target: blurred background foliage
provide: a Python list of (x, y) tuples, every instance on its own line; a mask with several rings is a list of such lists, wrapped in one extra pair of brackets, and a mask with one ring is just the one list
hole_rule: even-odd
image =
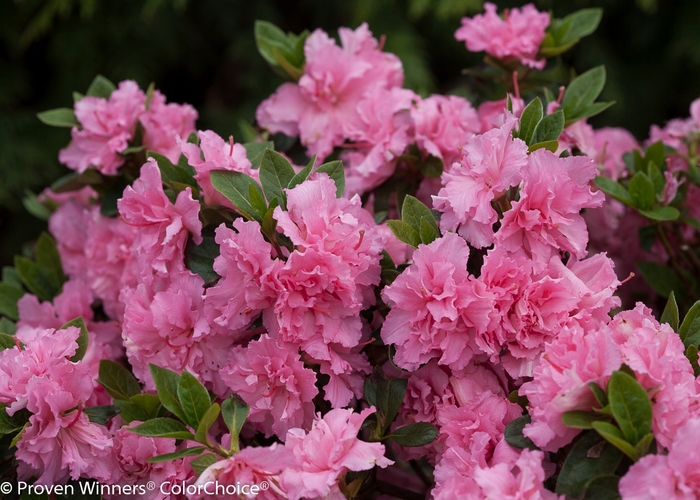
[[(456, 92), (478, 101), (480, 88), (461, 70), (481, 63), (482, 55), (469, 53), (453, 36), (462, 16), (481, 12), (483, 0), (366, 0), (325, 2), (316, 0), (58, 0), (3, 0), (0, 4), (0, 262), (9, 263), (25, 241), (36, 238), (45, 223), (28, 214), (20, 201), (27, 191), (38, 192), (67, 171), (57, 163), (57, 151), (69, 142), (69, 130), (44, 127), (34, 115), (41, 110), (72, 106), (71, 92), (84, 92), (96, 74), (102, 74), (115, 82), (133, 78), (145, 89), (151, 81), (173, 102), (191, 102), (200, 112), (198, 128), (241, 137), (241, 123), (252, 123), (256, 106), (282, 82), (257, 53), (253, 33), (255, 19), (269, 20), (287, 31), (322, 28), (335, 35), (339, 26), (355, 27), (366, 20), (375, 36), (386, 35), (385, 49), (400, 56), (406, 68), (406, 86), (423, 94)], [(652, 123), (661, 124), (672, 117), (687, 116), (690, 102), (700, 95), (700, 2), (696, 0), (535, 0), (537, 7), (560, 17), (584, 7), (604, 7), (604, 16), (599, 30), (551, 65), (563, 64), (581, 71), (605, 63), (609, 77), (601, 101), (616, 100), (617, 105), (592, 120), (593, 126), (624, 126), (644, 140)], [(499, 1), (498, 8), (522, 6), (526, 1)]]

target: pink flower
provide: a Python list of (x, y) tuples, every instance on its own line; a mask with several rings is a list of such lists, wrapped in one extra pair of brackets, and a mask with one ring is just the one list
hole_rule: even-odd
[(216, 285), (206, 290), (204, 309), (208, 321), (213, 331), (232, 336), (241, 336), (237, 332), (247, 327), (260, 313), (263, 309), (271, 306), (277, 296), (272, 283), (273, 276), (277, 273), (282, 262), (272, 258), (272, 246), (264, 238), (260, 232), (260, 225), (255, 222), (247, 222), (240, 218), (233, 223), (236, 232), (222, 224), (216, 231), (216, 241), (220, 246), (221, 255), (214, 260), (214, 270), (223, 277)]
[(418, 147), (431, 155), (442, 159), (446, 167), (459, 160), (460, 156), (459, 149), (464, 144), (475, 134), (480, 133), (481, 129), (478, 115), (470, 102), (463, 98), (456, 96), (433, 95), (425, 99), (418, 101), (411, 110), (411, 117), (414, 123), (415, 131), (415, 139)]
[(411, 141), (409, 136), (410, 118), (408, 112), (413, 100), (418, 97), (410, 90), (377, 86), (367, 91), (356, 106), (357, 116), (345, 123), (347, 137), (354, 141), (357, 149), (344, 152), (340, 154), (346, 168), (346, 191), (349, 196), (371, 190), (386, 180), (394, 173), (396, 160), (404, 151)]
[(30, 426), (26, 429), (17, 445), (16, 458), (21, 461), (17, 474), (22, 480), (37, 474), (37, 484), (49, 485), (62, 483), (69, 478), (76, 480), (82, 476), (106, 481), (111, 475), (111, 455), (112, 439), (102, 427), (89, 422), (87, 416), (82, 411), (83, 402), (89, 398), (92, 391), (92, 382), (87, 365), (67, 362), (55, 366), (49, 376), (31, 378), (27, 384), (27, 408), (32, 414), (29, 420)]
[(456, 162), (443, 173), (442, 178), (443, 187), (437, 196), (433, 196), (433, 207), (443, 213), (440, 223), (442, 232), (459, 229), (459, 233), (473, 246), (480, 248), (488, 246), (493, 242), (493, 225), (498, 219), (498, 215), (490, 203), (502, 195), (510, 188), (520, 183), (522, 170), (528, 162), (527, 145), (521, 140), (511, 138), (511, 132), (517, 121), (511, 114), (502, 126), (471, 138), (463, 148), (461, 162)]
[(484, 4), (486, 12), (471, 18), (462, 18), (462, 26), (456, 31), (455, 36), (456, 40), (464, 41), (468, 50), (474, 52), (484, 51), (488, 54), (500, 59), (507, 60), (514, 58), (519, 59), (521, 63), (532, 68), (543, 69), (546, 63), (545, 59), (537, 59), (539, 48), (545, 36), (545, 30), (549, 25), (549, 14), (538, 12), (532, 4), (525, 5), (522, 9), (515, 8), (505, 11), (505, 19), (501, 19), (496, 13), (496, 6), (488, 2)]
[(69, 201), (57, 208), (49, 220), (49, 230), (54, 237), (61, 257), (61, 261), (64, 271), (68, 276), (85, 280), (86, 275), (85, 256), (85, 246), (89, 235), (88, 226), (91, 215), (90, 209), (84, 205), (73, 201)]
[(597, 152), (595, 158), (598, 164), (603, 166), (603, 174), (614, 180), (616, 180), (627, 175), (626, 166), (622, 158), (624, 154), (641, 148), (633, 135), (624, 128), (606, 127), (594, 131), (595, 148)]
[(340, 493), (337, 482), (348, 471), (359, 471), (372, 469), (375, 465), (384, 468), (394, 463), (384, 457), (385, 449), (381, 443), (369, 443), (358, 440), (357, 436), (363, 421), (376, 410), (372, 406), (358, 414), (348, 409), (333, 409), (322, 418), (318, 415), (311, 430), (307, 433), (300, 429), (291, 429), (287, 434), (286, 446), (294, 455), (296, 462), (295, 467), (284, 469), (280, 476), (280, 484), (291, 500), (298, 500), (305, 497), (312, 498), (336, 498)]
[(179, 373), (185, 369), (199, 376), (203, 382), (208, 382), (218, 395), (227, 391), (218, 374), (218, 370), (225, 365), (227, 352), (233, 342), (232, 338), (223, 335), (211, 334), (209, 325), (203, 312), (203, 279), (197, 275), (186, 271), (170, 277), (170, 285), (162, 291), (151, 290), (143, 282), (134, 289), (123, 289), (121, 299), (126, 305), (123, 323), (123, 338), (128, 358), (134, 373), (150, 390), (155, 389), (148, 367), (149, 362)]
[(313, 420), (314, 408), (312, 401), (319, 391), (315, 386), (316, 374), (302, 363), (296, 346), (273, 340), (267, 335), (262, 335), (259, 340), (251, 341), (246, 348), (237, 346), (229, 353), (227, 365), (223, 367), (220, 373), (223, 380), (229, 388), (244, 400), (251, 408), (248, 421), (255, 423), (268, 437), (274, 433), (283, 440), (289, 428), (308, 428)]
[(372, 37), (365, 22), (354, 31), (343, 27), (339, 31), (342, 48), (322, 30), (315, 30), (306, 40), (304, 50), (306, 58), (304, 73), (298, 84), (286, 83), (279, 87), (275, 94), (261, 104), (256, 113), (257, 123), (273, 132), (282, 132), (291, 136), (300, 135), (302, 144), (306, 145), (309, 155), (317, 154), (321, 158), (325, 158), (335, 146), (342, 144), (348, 135), (344, 124), (358, 119), (357, 105), (368, 89), (377, 86), (388, 89), (402, 86), (403, 74), (400, 60), (392, 54), (381, 52), (378, 41)]
[(202, 241), (201, 233), (202, 225), (199, 219), (199, 202), (193, 199), (189, 188), (178, 194), (175, 204), (171, 203), (164, 193), (160, 171), (155, 160), (151, 158), (141, 169), (141, 175), (133, 184), (125, 189), (123, 196), (118, 202), (119, 212), (126, 223), (139, 228), (133, 249), (139, 263), (142, 279), (148, 279), (153, 274), (165, 278), (169, 272), (184, 270), (184, 250), (189, 234), (192, 233), (194, 242), (199, 245)]
[(564, 328), (551, 342), (545, 346), (544, 353), (533, 373), (533, 380), (525, 383), (520, 389), (520, 394), (528, 398), (532, 423), (526, 426), (524, 434), (529, 437), (541, 448), (547, 451), (555, 451), (573, 440), (580, 430), (567, 427), (561, 422), (561, 416), (564, 412), (578, 410), (589, 411), (598, 406), (595, 397), (588, 384), (595, 383), (604, 389), (611, 374), (621, 366), (622, 360), (618, 349), (611, 337), (610, 329), (606, 327), (585, 332), (579, 327)]
[(157, 152), (165, 156), (172, 162), (177, 162), (180, 155), (180, 149), (177, 142), (178, 138), (186, 139), (195, 129), (195, 122), (198, 117), (197, 111), (189, 104), (166, 103), (165, 95), (156, 90), (153, 94), (147, 109), (140, 117), (144, 130), (143, 144), (151, 151)]
[(648, 455), (643, 457), (631, 467), (619, 483), (619, 489), (623, 500), (695, 500), (700, 489), (700, 452), (697, 446), (700, 435), (700, 419), (696, 417), (687, 421), (678, 431), (675, 437), (668, 447), (668, 454)]
[(59, 152), (59, 160), (70, 168), (83, 173), (91, 165), (104, 174), (113, 175), (117, 173), (117, 169), (124, 163), (124, 159), (118, 155), (128, 147), (128, 141), (132, 139), (137, 121), (144, 109), (145, 95), (134, 81), (121, 81), (118, 89), (112, 92), (108, 99), (87, 96), (75, 103), (75, 115), (82, 128), (74, 127), (71, 132), (73, 142)]
[[(132, 421), (129, 425), (119, 428), (114, 435), (112, 452), (114, 464), (112, 475), (107, 484), (126, 486), (131, 485), (141, 486), (140, 491), (143, 491), (143, 500), (173, 500), (185, 496), (163, 495), (158, 489), (148, 490), (147, 485), (148, 481), (153, 481), (158, 486), (167, 481), (180, 483), (188, 481), (192, 475), (186, 468), (181, 458), (170, 461), (150, 464), (148, 460), (153, 457), (177, 451), (175, 439), (165, 438), (154, 438), (142, 436), (132, 433), (130, 429), (140, 424), (140, 421)], [(127, 500), (129, 495), (104, 495), (107, 500)]]
[(438, 364), (449, 366), (454, 369), (464, 368), (479, 351), (474, 337), (483, 332), (489, 323), (489, 314), (493, 306), (491, 294), (468, 274), (465, 266), (469, 256), (469, 249), (465, 241), (454, 233), (448, 233), (428, 245), (420, 245), (413, 255), (413, 264), (408, 268), (389, 286), (382, 291), (384, 299), (392, 308), (382, 328), (382, 338), (386, 344), (395, 344), (397, 351), (394, 360), (399, 367), (412, 370), (434, 358), (438, 358)]
[(585, 222), (580, 214), (580, 209), (601, 206), (605, 198), (602, 192), (592, 192), (588, 184), (597, 172), (595, 162), (585, 157), (559, 158), (547, 150), (540, 149), (529, 155), (519, 200), (512, 205), (512, 209), (506, 212), (501, 222), (501, 227), (494, 237), (495, 241), (511, 253), (523, 252), (534, 261), (535, 272), (540, 271), (557, 251), (567, 251), (579, 259), (585, 257), (588, 238)]
[(226, 170), (240, 172), (257, 179), (259, 171), (253, 170), (251, 164), (247, 157), (246, 151), (242, 144), (233, 143), (232, 137), (228, 143), (214, 132), (209, 130), (196, 132), (200, 141), (199, 145), (179, 140), (179, 147), (191, 166), (196, 170), (195, 178), (202, 190), (206, 205), (219, 205), (233, 208), (232, 202), (212, 187), (209, 173), (214, 170)]
[(288, 498), (286, 492), (279, 484), (280, 474), (296, 466), (294, 456), (288, 448), (277, 443), (273, 443), (270, 447), (249, 447), (245, 448), (228, 459), (217, 462), (207, 468), (199, 477), (195, 484), (202, 487), (203, 495), (195, 495), (192, 499), (228, 499), (232, 496), (231, 492), (215, 490), (214, 484), (225, 486), (232, 485), (260, 485), (264, 482), (268, 483), (269, 489), (260, 489), (254, 497), (263, 500), (277, 500), (281, 498)]
[(524, 100), (509, 94), (508, 97), (497, 101), (487, 101), (479, 105), (478, 110), (478, 114), (481, 127), (480, 131), (482, 134), (494, 128), (498, 128), (502, 126), (505, 120), (509, 116), (508, 105), (508, 98), (510, 98), (513, 116), (520, 117), (525, 107)]

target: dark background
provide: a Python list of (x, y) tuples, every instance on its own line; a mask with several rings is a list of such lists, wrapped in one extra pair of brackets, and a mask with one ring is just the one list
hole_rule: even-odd
[[(44, 127), (34, 115), (41, 110), (72, 106), (71, 91), (84, 92), (96, 74), (102, 74), (115, 82), (133, 78), (145, 89), (151, 81), (172, 101), (192, 103), (200, 113), (198, 129), (212, 129), (223, 136), (240, 134), (240, 122), (252, 123), (256, 106), (282, 82), (257, 53), (252, 28), (256, 18), (273, 22), (286, 31), (322, 28), (335, 36), (338, 26), (355, 27), (366, 20), (375, 36), (386, 35), (385, 49), (400, 55), (406, 69), (406, 86), (424, 94), (458, 91), (478, 102), (480, 97), (461, 70), (481, 63), (482, 55), (469, 53), (453, 36), (461, 17), (482, 11), (482, 0), (361, 0), (357, 1), (215, 0), (0, 0), (0, 263), (10, 263), (13, 254), (21, 252), (23, 242), (36, 238), (46, 223), (28, 214), (20, 202), (27, 189), (37, 193), (68, 170), (58, 164), (57, 153), (70, 139), (69, 130)], [(624, 126), (640, 139), (646, 138), (650, 124), (662, 124), (670, 118), (688, 116), (689, 103), (700, 95), (700, 2), (696, 0), (536, 0), (539, 10), (551, 10), (557, 18), (583, 7), (604, 7), (604, 16), (599, 30), (551, 65), (563, 64), (581, 71), (605, 63), (609, 79), (600, 101), (616, 100), (617, 105), (590, 121), (595, 126)], [(499, 1), (499, 9), (524, 5), (523, 1)]]

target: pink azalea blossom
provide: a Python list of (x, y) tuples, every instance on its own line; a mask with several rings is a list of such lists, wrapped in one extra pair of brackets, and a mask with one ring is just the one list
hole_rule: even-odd
[(180, 155), (180, 149), (178, 143), (178, 138), (187, 138), (195, 129), (195, 122), (198, 117), (197, 111), (189, 104), (166, 103), (166, 97), (156, 89), (152, 96), (147, 109), (139, 118), (144, 130), (143, 143), (148, 150), (157, 152), (165, 156), (172, 162), (177, 162)]
[(105, 429), (89, 421), (87, 416), (82, 411), (82, 406), (92, 392), (92, 382), (87, 365), (67, 362), (54, 366), (48, 376), (34, 376), (27, 382), (27, 408), (32, 414), (29, 420), (30, 425), (24, 432), (17, 445), (16, 458), (21, 461), (18, 470), (18, 478), (27, 479), (33, 475), (38, 476), (36, 484), (50, 485), (59, 484), (70, 478), (76, 480), (82, 476), (106, 481), (111, 475), (111, 453), (112, 441)]
[(533, 260), (536, 272), (546, 266), (552, 256), (559, 251), (567, 251), (577, 258), (585, 257), (588, 238), (585, 222), (579, 213), (580, 209), (601, 206), (605, 197), (602, 192), (592, 192), (588, 184), (596, 174), (596, 167), (593, 161), (585, 157), (559, 158), (547, 150), (540, 149), (529, 155), (519, 200), (513, 203), (512, 209), (504, 213), (501, 227), (495, 236), (495, 241), (511, 253), (522, 252)]
[(537, 59), (539, 48), (545, 36), (545, 30), (550, 24), (549, 14), (540, 12), (531, 4), (526, 5), (521, 9), (515, 8), (505, 11), (503, 19), (497, 16), (495, 4), (488, 2), (483, 5), (486, 12), (470, 18), (462, 18), (462, 26), (456, 31), (455, 36), (456, 40), (464, 41), (468, 50), (474, 52), (484, 51), (491, 56), (504, 60), (516, 58), (523, 64), (532, 68), (543, 69), (546, 63), (545, 59)]
[(624, 154), (640, 148), (639, 144), (631, 133), (623, 128), (609, 127), (605, 127), (594, 131), (594, 140), (596, 152), (595, 158), (598, 164), (602, 166), (604, 175), (616, 180), (627, 175), (626, 166), (622, 158)]
[(84, 262), (86, 242), (89, 236), (88, 226), (91, 215), (90, 209), (80, 203), (69, 201), (56, 209), (49, 219), (49, 230), (55, 239), (64, 271), (68, 276), (85, 280), (87, 272)]
[[(139, 491), (143, 491), (142, 500), (177, 500), (184, 499), (184, 495), (167, 495), (161, 494), (160, 489), (147, 489), (147, 481), (153, 481), (157, 486), (167, 481), (181, 483), (187, 483), (194, 478), (192, 474), (184, 464), (182, 459), (157, 463), (149, 463), (148, 459), (160, 455), (176, 452), (175, 439), (146, 437), (135, 434), (129, 430), (140, 424), (140, 421), (133, 421), (128, 425), (120, 428), (114, 433), (112, 452), (114, 466), (111, 477), (106, 483), (112, 485), (128, 486), (126, 485), (140, 486)], [(131, 495), (107, 494), (103, 497), (108, 500), (127, 500)]]
[(385, 449), (383, 444), (360, 441), (357, 436), (363, 421), (376, 410), (372, 406), (358, 414), (349, 409), (334, 409), (321, 418), (319, 413), (311, 430), (307, 433), (300, 429), (291, 429), (288, 433), (285, 446), (292, 451), (296, 462), (295, 467), (284, 469), (280, 476), (280, 484), (291, 500), (298, 500), (302, 498), (339, 498), (338, 480), (342, 478), (347, 471), (357, 471), (368, 470), (376, 466), (384, 468), (394, 463), (384, 456)]
[(487, 101), (479, 105), (477, 110), (481, 127), (480, 131), (482, 134), (494, 128), (498, 128), (502, 126), (511, 112), (508, 109), (508, 99), (510, 99), (512, 112), (519, 119), (525, 107), (525, 103), (523, 99), (508, 94), (507, 98), (495, 101)]
[(234, 208), (230, 201), (223, 195), (213, 188), (210, 178), (210, 171), (215, 170), (226, 170), (240, 172), (257, 179), (259, 171), (253, 170), (251, 164), (247, 157), (245, 148), (241, 144), (233, 143), (232, 137), (228, 143), (213, 131), (197, 131), (200, 143), (198, 145), (180, 140), (178, 146), (196, 172), (194, 176), (204, 195), (204, 200), (207, 205), (219, 205)]
[(411, 117), (414, 123), (415, 139), (419, 148), (433, 156), (441, 158), (446, 166), (450, 165), (454, 162), (459, 161), (460, 155), (459, 148), (465, 144), (473, 135), (481, 132), (481, 127), (477, 113), (469, 101), (461, 97), (451, 96), (433, 95), (425, 99), (418, 101), (411, 110)]
[(418, 98), (411, 90), (396, 88), (388, 89), (378, 86), (367, 91), (362, 100), (356, 105), (357, 116), (345, 124), (347, 137), (355, 142), (356, 149), (343, 152), (340, 157), (344, 162), (346, 174), (346, 194), (350, 196), (368, 191), (378, 186), (394, 173), (396, 161), (411, 141), (409, 130), (411, 123), (408, 112), (413, 100)]
[(79, 172), (83, 172), (92, 166), (106, 175), (114, 175), (125, 160), (119, 154), (128, 147), (128, 143), (133, 137), (137, 121), (144, 109), (146, 96), (134, 81), (122, 81), (108, 99), (87, 96), (75, 103), (75, 115), (81, 127), (75, 127), (71, 130), (72, 142), (59, 152), (59, 160), (70, 168)]
[(466, 366), (472, 358), (480, 352), (475, 342), (475, 336), (485, 331), (493, 305), (492, 296), (483, 285), (473, 279), (465, 269), (470, 251), (465, 241), (454, 233), (448, 233), (428, 245), (420, 245), (413, 255), (413, 264), (408, 268), (389, 286), (383, 290), (384, 301), (393, 308), (385, 320), (381, 335), (385, 343), (395, 345), (397, 351), (394, 360), (399, 367), (413, 370), (434, 358), (438, 359), (438, 364), (449, 366), (454, 369), (460, 369)]
[(214, 490), (214, 483), (224, 486), (231, 485), (260, 485), (265, 481), (269, 488), (260, 490), (254, 498), (265, 500), (277, 500), (281, 498), (288, 498), (286, 491), (279, 485), (281, 473), (296, 466), (295, 458), (288, 448), (277, 443), (273, 443), (270, 447), (249, 447), (245, 448), (228, 459), (217, 462), (208, 467), (199, 477), (195, 484), (202, 487), (203, 495), (194, 495), (191, 499), (230, 499), (232, 494)]
[(139, 228), (138, 234), (134, 243), (133, 250), (138, 260), (142, 278), (147, 280), (152, 274), (165, 278), (168, 273), (184, 269), (183, 257), (185, 245), (190, 232), (195, 243), (199, 245), (202, 241), (201, 232), (202, 224), (199, 218), (199, 202), (193, 199), (189, 188), (178, 194), (175, 204), (171, 203), (164, 193), (160, 171), (155, 160), (151, 158), (141, 169), (141, 175), (133, 184), (125, 189), (123, 196), (118, 202), (119, 213), (126, 223)]
[(258, 123), (272, 132), (282, 132), (290, 136), (299, 135), (310, 156), (315, 154), (324, 159), (335, 146), (342, 144), (348, 135), (344, 125), (358, 118), (358, 104), (368, 89), (377, 86), (385, 88), (401, 87), (403, 80), (403, 72), (401, 62), (395, 55), (381, 52), (378, 41), (372, 37), (366, 22), (353, 31), (346, 28), (339, 29), (341, 47), (322, 30), (316, 30), (306, 40), (304, 49), (306, 61), (303, 74), (298, 83), (284, 83), (274, 94), (260, 105), (256, 114)]
[(675, 437), (668, 447), (668, 454), (646, 455), (632, 465), (628, 471), (619, 482), (619, 490), (623, 500), (695, 500), (700, 489), (700, 452), (697, 446), (700, 435), (700, 418), (696, 417), (687, 421), (678, 431)]
[(498, 214), (490, 204), (502, 195), (511, 187), (521, 183), (521, 171), (527, 163), (527, 145), (521, 140), (511, 138), (511, 132), (518, 121), (511, 115), (502, 126), (471, 138), (462, 149), (462, 158), (460, 162), (456, 162), (443, 173), (442, 178), (443, 187), (433, 199), (433, 207), (442, 212), (440, 226), (443, 232), (459, 229), (459, 233), (473, 246), (480, 249), (493, 243), (493, 225), (498, 219)]
[(251, 408), (248, 419), (265, 432), (268, 437), (273, 434), (284, 440), (287, 432), (290, 428), (309, 428), (313, 419), (314, 407), (312, 401), (318, 392), (315, 373), (304, 366), (295, 346), (273, 340), (267, 335), (262, 335), (259, 340), (252, 341), (245, 347), (236, 346), (229, 354), (227, 365), (223, 367), (220, 373), (223, 380), (230, 389), (244, 400)]

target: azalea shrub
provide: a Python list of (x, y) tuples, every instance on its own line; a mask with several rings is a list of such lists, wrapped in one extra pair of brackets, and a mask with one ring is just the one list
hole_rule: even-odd
[(80, 487), (86, 498), (201, 499), (205, 498), (362, 499), (372, 498), (501, 499), (692, 499), (699, 493), (700, 385), (699, 185), (700, 99), (690, 105), (690, 117), (653, 127), (643, 144), (622, 128), (593, 129), (586, 121), (614, 103), (596, 101), (606, 81), (603, 66), (585, 70), (561, 88), (549, 83), (547, 68), (561, 64), (556, 57), (596, 29), (603, 12), (588, 8), (558, 20), (530, 5), (502, 12), (487, 2), (484, 13), (463, 20), (454, 37), (472, 51), (486, 53), (480, 73), (507, 90), (501, 100), (475, 104), (457, 95), (421, 96), (403, 86), (403, 65), (366, 26), (338, 29), (338, 40), (321, 30), (288, 35), (266, 21), (255, 25), (260, 56), (289, 80), (259, 106), (246, 143), (196, 128), (197, 112), (190, 105), (171, 103), (157, 90), (98, 76), (84, 95), (75, 92), (74, 105), (38, 115), (48, 125), (70, 128), (70, 140), (58, 159), (74, 172), (25, 202), (35, 215), (48, 219), (49, 230), (2, 272), (0, 287), (0, 429), (3, 451), (2, 481), (33, 485), (34, 495), (14, 489), (15, 498), (66, 498), (57, 485)]

